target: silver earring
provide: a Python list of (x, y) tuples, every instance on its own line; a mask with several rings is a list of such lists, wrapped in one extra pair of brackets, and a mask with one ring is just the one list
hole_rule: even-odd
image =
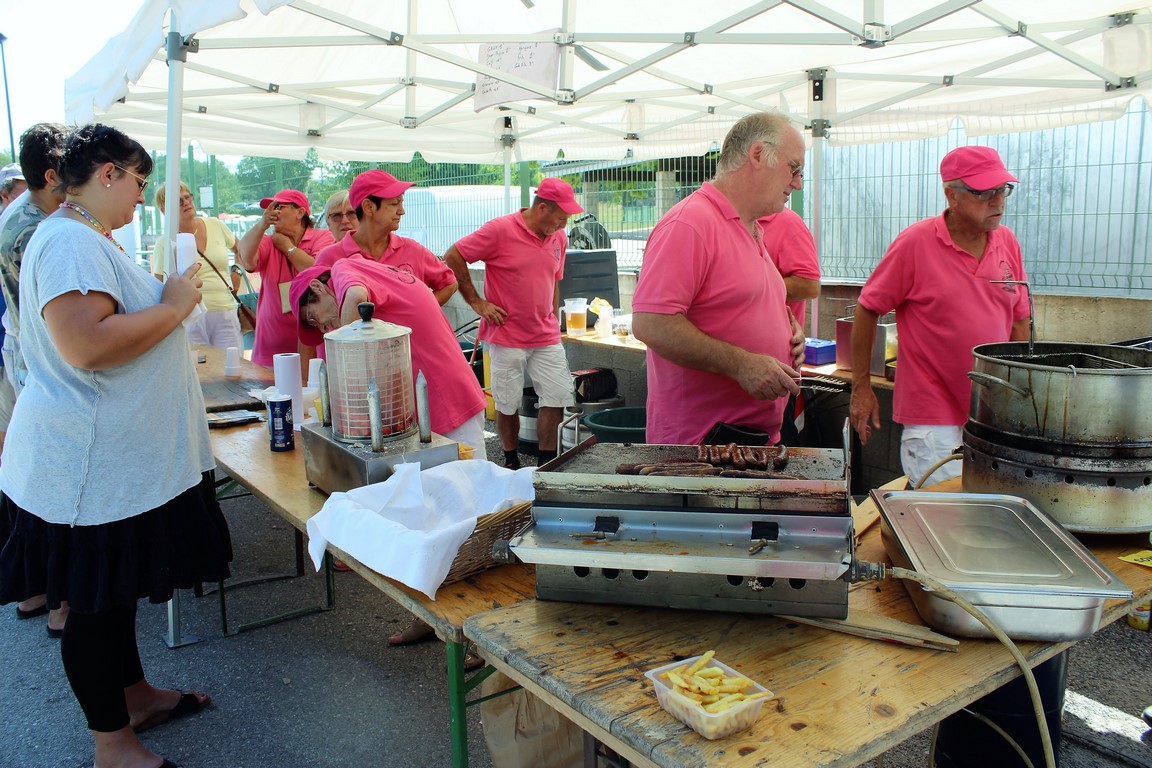
[(107, 185), (106, 183), (106, 188), (110, 188), (112, 186), (109, 182)]

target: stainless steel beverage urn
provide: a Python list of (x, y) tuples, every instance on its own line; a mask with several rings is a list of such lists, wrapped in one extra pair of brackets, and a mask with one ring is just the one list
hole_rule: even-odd
[(415, 431), (417, 427), (410, 344), (411, 329), (372, 318), (374, 304), (367, 302), (358, 305), (361, 320), (325, 334), (324, 339), (333, 438), (346, 442), (366, 442), (371, 439), (374, 444), (398, 439)]

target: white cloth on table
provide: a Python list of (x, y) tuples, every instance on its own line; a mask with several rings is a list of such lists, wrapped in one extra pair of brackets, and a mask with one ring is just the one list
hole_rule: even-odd
[(386, 481), (331, 495), (320, 511), (308, 521), (309, 552), (318, 571), (329, 543), (376, 571), (421, 592), (434, 600), (437, 589), (443, 582), (461, 545), (474, 532), (478, 517), (503, 510), (534, 497), (532, 478), (535, 466), (512, 471), (483, 460), (454, 461), (422, 471), (418, 463), (400, 464)]

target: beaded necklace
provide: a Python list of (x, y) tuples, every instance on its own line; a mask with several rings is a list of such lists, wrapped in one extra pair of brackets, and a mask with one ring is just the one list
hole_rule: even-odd
[(67, 201), (60, 204), (59, 208), (66, 208), (74, 211), (87, 221), (90, 225), (103, 235), (123, 253), (127, 255), (124, 249), (113, 237), (110, 231), (103, 226), (93, 215), (80, 205)]

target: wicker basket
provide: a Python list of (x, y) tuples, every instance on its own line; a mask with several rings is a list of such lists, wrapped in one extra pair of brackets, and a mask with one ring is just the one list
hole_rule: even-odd
[(530, 522), (532, 502), (528, 501), (488, 515), (478, 518), (476, 528), (461, 546), (443, 583), (447, 584), (456, 582), (500, 564), (492, 555), (492, 547), (495, 541), (502, 539), (508, 540), (518, 533)]

